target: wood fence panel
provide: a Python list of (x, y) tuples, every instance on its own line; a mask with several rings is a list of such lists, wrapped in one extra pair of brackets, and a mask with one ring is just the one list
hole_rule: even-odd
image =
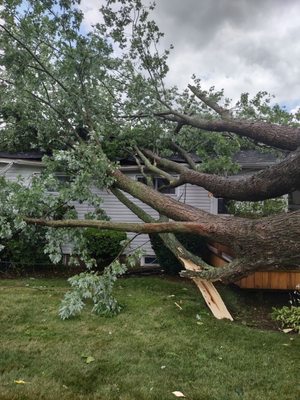
[[(300, 271), (290, 270), (285, 271), (262, 271), (256, 272), (244, 278), (235, 282), (240, 288), (251, 289), (263, 289), (286, 290), (295, 290), (297, 285), (300, 285)], [(222, 245), (218, 243), (210, 243), (210, 255), (208, 261), (210, 264), (216, 267), (223, 267), (229, 262), (222, 257), (226, 256), (233, 256), (232, 250), (226, 246)]]

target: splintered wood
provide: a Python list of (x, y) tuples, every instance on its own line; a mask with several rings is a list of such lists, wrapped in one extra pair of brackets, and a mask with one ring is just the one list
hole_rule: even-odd
[[(214, 316), (218, 319), (228, 319), (233, 321), (233, 319), (222, 299), (220, 295), (215, 287), (212, 282), (196, 277), (192, 279), (195, 283), (201, 292), (206, 303), (212, 312)], [(198, 271), (201, 269), (195, 264), (189, 260), (184, 259), (180, 257), (181, 260), (186, 270), (194, 271)]]

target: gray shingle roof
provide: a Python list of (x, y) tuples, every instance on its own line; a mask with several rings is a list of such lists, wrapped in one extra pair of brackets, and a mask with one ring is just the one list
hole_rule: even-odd
[(40, 161), (45, 154), (45, 153), (37, 151), (27, 152), (4, 152), (0, 151), (0, 158), (14, 159), (33, 160)]
[(260, 152), (256, 150), (243, 150), (237, 153), (234, 155), (233, 160), (239, 164), (243, 167), (261, 167), (273, 164), (280, 161), (279, 157), (273, 153)]

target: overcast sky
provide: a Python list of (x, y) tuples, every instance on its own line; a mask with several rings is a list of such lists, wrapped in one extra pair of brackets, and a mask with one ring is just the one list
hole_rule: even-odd
[[(189, 83), (190, 76), (194, 73), (202, 79), (205, 89), (213, 85), (218, 89), (224, 88), (226, 96), (237, 99), (240, 93), (247, 92), (254, 94), (260, 90), (265, 90), (275, 95), (278, 102), (285, 105), (290, 109), (294, 109), (300, 106), (300, 0), (160, 0), (156, 0), (157, 5), (154, 15), (160, 28), (165, 34), (164, 41), (166, 45), (172, 43), (175, 47), (169, 59), (170, 72), (169, 77), (169, 82), (183, 88)], [(97, 10), (102, 0), (82, 0), (82, 7), (85, 13), (87, 23), (95, 23), (97, 19)]]

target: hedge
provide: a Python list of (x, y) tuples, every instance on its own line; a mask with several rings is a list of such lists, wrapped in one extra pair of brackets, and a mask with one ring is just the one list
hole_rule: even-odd
[(95, 259), (97, 263), (98, 267), (100, 267), (111, 262), (114, 258), (118, 256), (118, 255), (122, 249), (121, 241), (128, 239), (126, 233), (117, 231), (110, 230), (110, 231), (101, 230), (94, 228), (87, 228), (84, 233), (87, 243), (87, 248), (89, 255)]

